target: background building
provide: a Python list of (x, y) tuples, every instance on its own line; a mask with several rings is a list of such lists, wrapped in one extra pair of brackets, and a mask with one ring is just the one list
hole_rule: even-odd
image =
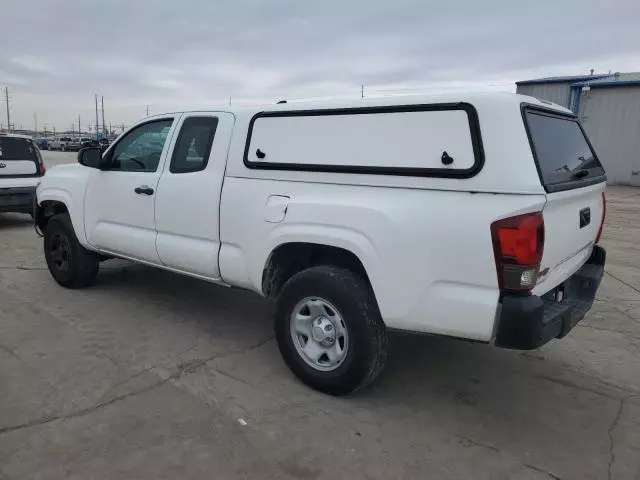
[(554, 77), (516, 82), (518, 93), (553, 102), (570, 109), (579, 116), (600, 160), (604, 165), (609, 183), (615, 184), (640, 185), (640, 72), (599, 75)]

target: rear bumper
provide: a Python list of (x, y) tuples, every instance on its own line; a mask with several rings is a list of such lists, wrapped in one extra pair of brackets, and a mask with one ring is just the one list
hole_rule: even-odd
[[(591, 307), (604, 272), (606, 253), (602, 247), (595, 246), (589, 260), (572, 276), (553, 290), (541, 296), (530, 295), (526, 296), (506, 295), (502, 297), (495, 344), (500, 347), (524, 350), (535, 349), (556, 338), (562, 338), (582, 319)], [(562, 295), (563, 299), (558, 302), (558, 295)]]
[(0, 188), (0, 212), (32, 213), (36, 196), (36, 186), (30, 187)]

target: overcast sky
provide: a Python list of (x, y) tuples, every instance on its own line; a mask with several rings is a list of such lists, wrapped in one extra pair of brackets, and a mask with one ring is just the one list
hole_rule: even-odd
[[(550, 75), (585, 74), (593, 67), (598, 72), (640, 70), (640, 1), (538, 0), (436, 0), (332, 0), (328, 1), (280, 0), (67, 0), (0, 0), (0, 84), (9, 86), (12, 123), (32, 128), (37, 111), (39, 126), (67, 128), (81, 115), (83, 129), (95, 121), (93, 93), (104, 95), (106, 123), (128, 124), (143, 117), (148, 103), (152, 114), (182, 106), (197, 107), (221, 105), (231, 96), (233, 102), (360, 94), (360, 85), (365, 84), (365, 95), (418, 91), (514, 90), (513, 81)], [(3, 101), (0, 122), (6, 125)]]

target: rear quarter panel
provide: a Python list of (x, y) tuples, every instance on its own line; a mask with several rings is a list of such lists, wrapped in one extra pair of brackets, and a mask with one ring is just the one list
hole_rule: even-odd
[[(221, 275), (225, 282), (261, 292), (263, 270), (270, 253), (279, 245), (291, 242), (306, 242), (337, 246), (353, 252), (365, 266), (386, 325), (391, 328), (443, 334), (487, 341), (491, 338), (499, 294), (489, 226), (494, 220), (506, 216), (540, 210), (544, 203), (544, 195), (504, 195), (376, 187), (361, 187), (236, 178), (227, 178), (223, 190), (221, 210), (222, 246), (220, 256)], [(282, 223), (271, 223), (264, 220), (266, 198), (273, 194), (290, 197), (286, 218)]]

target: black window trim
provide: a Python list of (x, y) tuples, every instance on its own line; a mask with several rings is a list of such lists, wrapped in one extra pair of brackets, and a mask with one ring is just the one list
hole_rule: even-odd
[[(197, 172), (205, 170), (208, 165), (209, 158), (215, 141), (215, 135), (221, 119), (215, 115), (191, 115), (183, 117), (173, 149), (169, 166), (169, 172), (173, 174), (181, 174)], [(196, 169), (183, 170), (177, 169), (176, 171), (174, 163), (178, 150), (179, 143), (184, 132), (184, 124), (190, 119), (215, 119), (216, 121), (215, 127), (213, 130), (213, 136), (205, 154), (203, 160), (204, 160), (200, 167)]]
[[(303, 171), (384, 175), (426, 177), (467, 179), (477, 175), (482, 169), (485, 159), (478, 116), (475, 106), (465, 102), (457, 103), (444, 103), (345, 108), (279, 111), (263, 111), (254, 115), (249, 124), (243, 159), (245, 167), (253, 169)], [(473, 165), (466, 169), (430, 168), (379, 166), (336, 165), (262, 162), (249, 161), (248, 157), (254, 124), (257, 119), (268, 117), (282, 117), (348, 115), (385, 113), (398, 113), (432, 111), (457, 111), (460, 110), (466, 112), (468, 119), (474, 159)]]
[(540, 115), (574, 121), (579, 127), (595, 159), (602, 165), (578, 117), (574, 114), (543, 107), (522, 101), (521, 106), (521, 114), (530, 147), (541, 184), (547, 193), (552, 193), (590, 186), (600, 183), (606, 182), (606, 174), (583, 179), (579, 179), (553, 184), (546, 184), (542, 172), (531, 133), (528, 123), (526, 114), (530, 111)]
[[(128, 134), (138, 128), (149, 124), (171, 120), (170, 130), (172, 128), (176, 118), (172, 116), (170, 117), (155, 118), (136, 124), (125, 133), (119, 137), (117, 141), (111, 144), (106, 152), (108, 152), (108, 165), (103, 169), (107, 171), (120, 172), (124, 172), (153, 173), (157, 172), (160, 165), (160, 161), (154, 171), (146, 170), (112, 170), (111, 168), (113, 161), (113, 156), (118, 144), (125, 139)], [(170, 139), (168, 135), (163, 146), (163, 152), (166, 146), (166, 142)]]

